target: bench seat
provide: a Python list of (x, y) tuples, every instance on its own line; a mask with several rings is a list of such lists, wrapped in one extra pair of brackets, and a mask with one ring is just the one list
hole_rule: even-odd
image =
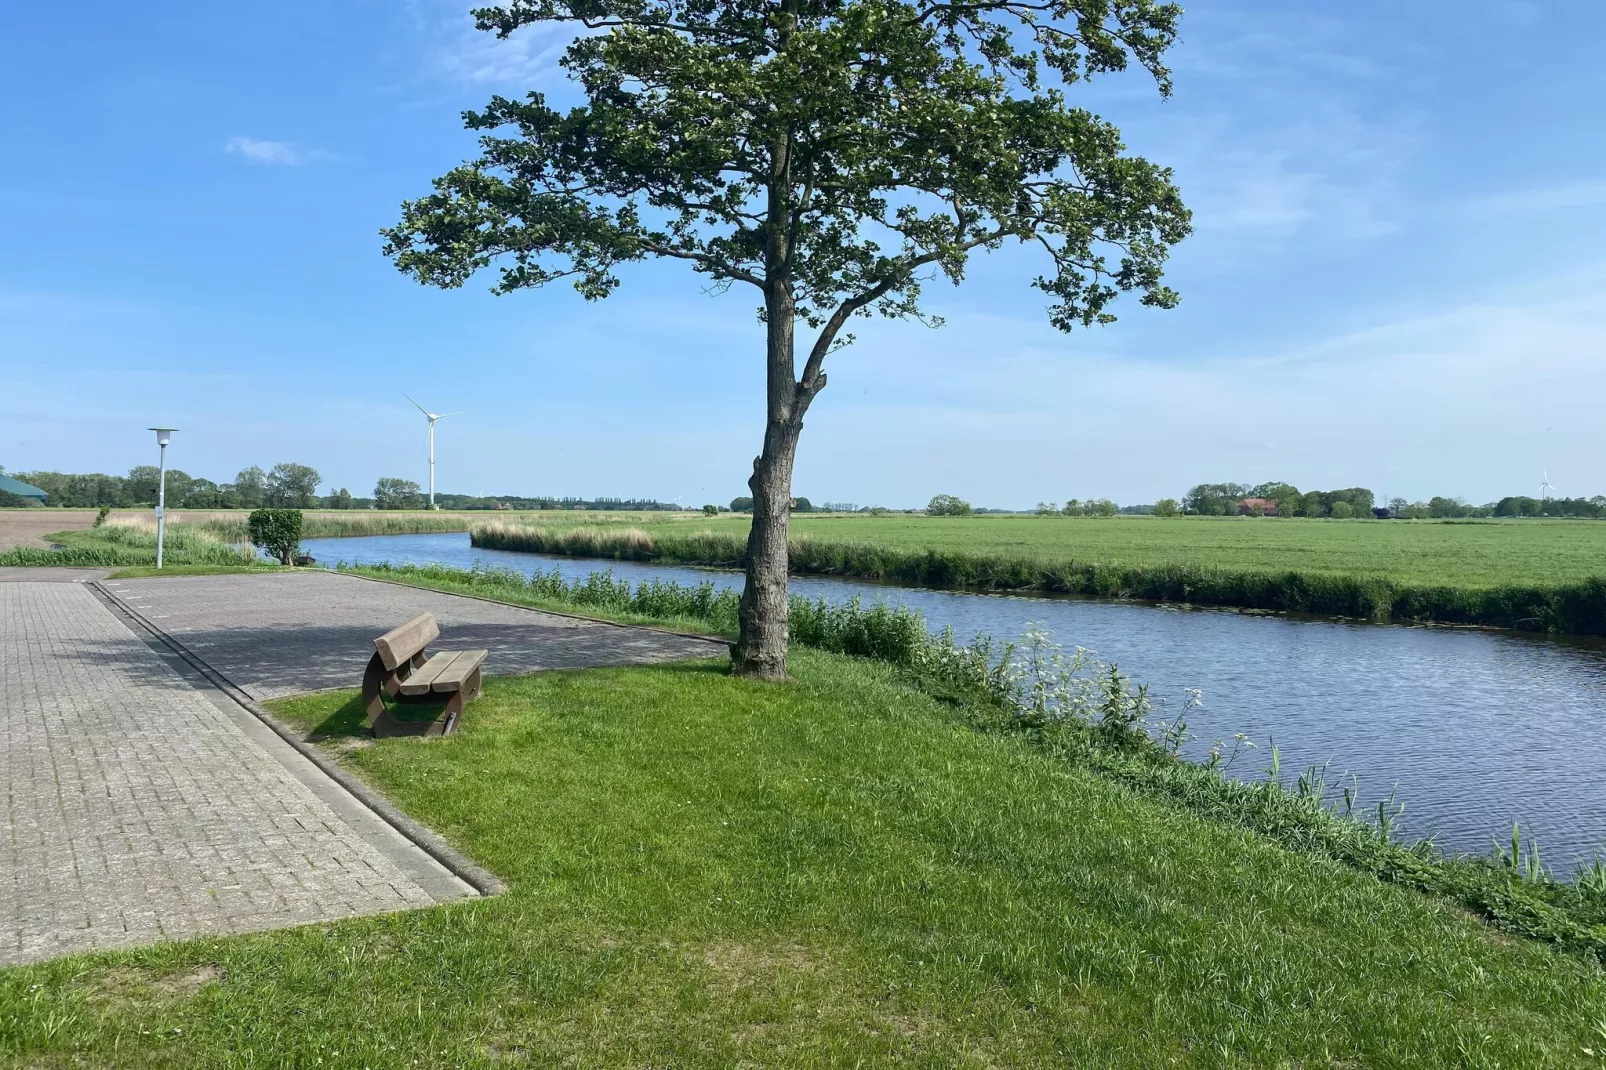
[(481, 666), (489, 652), (485, 650), (470, 650), (466, 651), (444, 651), (435, 653), (423, 666), (413, 671), (400, 685), (400, 693), (407, 695), (421, 695), (431, 693), (448, 693), (460, 690), (475, 670)]
[[(433, 614), (425, 613), (374, 640), (374, 652), (364, 676), (363, 699), (369, 727), (376, 736), (405, 735), (445, 735), (455, 730), (466, 702), (481, 695), (483, 666), (488, 654), (486, 650), (440, 651), (428, 656), (426, 646), (440, 635)], [(432, 721), (398, 719), (386, 705), (386, 697), (397, 703), (438, 703), (445, 699), (445, 709)]]

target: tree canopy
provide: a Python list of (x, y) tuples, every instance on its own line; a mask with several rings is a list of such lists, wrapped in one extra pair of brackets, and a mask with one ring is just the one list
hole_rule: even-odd
[[(1113, 320), (1109, 305), (1123, 291), (1137, 291), (1145, 305), (1171, 307), (1178, 296), (1160, 281), (1169, 246), (1187, 235), (1191, 221), (1167, 170), (1127, 153), (1115, 126), (1067, 100), (1067, 90), (1094, 75), (1138, 66), (1169, 94), (1163, 54), (1175, 36), (1180, 7), (1156, 0), (514, 0), (475, 11), (478, 27), (505, 37), (533, 24), (553, 24), (574, 34), (558, 63), (583, 92), (585, 103), (560, 111), (535, 91), (518, 100), (500, 96), (463, 118), (480, 135), (480, 155), (435, 180), (433, 193), (407, 203), (384, 248), (399, 269), (428, 284), (452, 288), (496, 264), (494, 292), (504, 294), (566, 278), (587, 299), (605, 298), (620, 285), (620, 266), (649, 258), (678, 259), (711, 279), (713, 290), (753, 286), (765, 332), (767, 424), (749, 484), (754, 502), (734, 669), (771, 678), (785, 674), (787, 541), (791, 477), (804, 414), (826, 382), (825, 358), (852, 339), (842, 329), (857, 315), (932, 320), (921, 308), (922, 285), (935, 277), (961, 282), (971, 253), (1017, 241), (1037, 248), (1046, 266), (1032, 283), (1047, 296), (1049, 321), (1062, 330)], [(798, 366), (798, 321), (815, 330)]]
[(480, 27), (504, 37), (534, 22), (589, 29), (567, 47), (560, 64), (585, 89), (587, 104), (560, 113), (538, 92), (518, 101), (498, 96), (464, 121), (481, 133), (482, 155), (436, 180), (434, 194), (405, 204), (402, 224), (385, 232), (398, 267), (427, 283), (452, 287), (505, 255), (494, 289), (502, 294), (568, 277), (587, 298), (603, 298), (619, 285), (618, 265), (654, 256), (680, 259), (723, 284), (746, 283), (764, 290), (784, 279), (801, 317), (824, 330), (803, 381), (811, 386), (839, 327), (855, 313), (916, 316), (924, 267), (960, 281), (969, 251), (1019, 239), (1042, 247), (1051, 268), (1034, 283), (1053, 298), (1050, 319), (1062, 328), (1112, 319), (1106, 306), (1121, 289), (1141, 289), (1145, 303), (1170, 307), (1177, 296), (1159, 281), (1167, 247), (1187, 234), (1190, 220), (1167, 170), (1125, 153), (1116, 127), (1066, 100), (1062, 85), (1138, 63), (1169, 93), (1162, 53), (1174, 38), (1179, 6), (1150, 0), (988, 0), (984, 2), (635, 0), (521, 0), (475, 12)]

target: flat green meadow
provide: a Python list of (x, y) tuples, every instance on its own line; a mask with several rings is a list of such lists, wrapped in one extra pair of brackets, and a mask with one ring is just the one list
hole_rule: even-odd
[(935, 1067), (1601, 1067), (1606, 1046), (1606, 976), (1595, 960), (1496, 933), (1458, 908), (1132, 793), (1008, 738), (974, 731), (961, 708), (931, 699), (881, 664), (800, 649), (784, 686), (731, 679), (720, 662), (493, 679), (453, 738), (362, 741), (354, 695), (330, 692), (276, 703), (278, 714), (325, 741), (345, 764), (508, 882), (501, 897), (349, 922), (90, 956), (0, 971), (0, 1063), (30, 1067), (930, 1066)]
[[(1392, 521), (1283, 518), (1117, 516), (1110, 519), (987, 515), (957, 518), (901, 514), (800, 514), (792, 516), (792, 537), (831, 543), (860, 544), (906, 553), (927, 551), (1056, 564), (1065, 562), (1139, 568), (1184, 565), (1240, 572), (1317, 574), (1380, 577), (1407, 584), (1462, 587), (1559, 585), (1606, 575), (1606, 522), (1586, 520), (1510, 520)], [(705, 531), (729, 538), (744, 538), (750, 522), (747, 515), (626, 512), (415, 512), (307, 512), (305, 538), (459, 531), (490, 523), (557, 528), (597, 526), (687, 535)], [(244, 514), (197, 513), (174, 532), (196, 528), (218, 539), (244, 540)], [(94, 545), (85, 532), (67, 543)]]
[[(1021, 516), (929, 517), (917, 515), (794, 514), (792, 537), (870, 544), (896, 550), (930, 550), (1005, 557), (1132, 566), (1194, 565), (1244, 571), (1290, 571), (1381, 576), (1408, 583), (1479, 587), (1497, 584), (1550, 585), (1606, 575), (1606, 522), (1582, 520), (1394, 521), (1279, 518), (1120, 516), (1106, 519)], [(653, 531), (659, 524), (674, 523), (678, 529), (747, 532), (748, 517), (642, 519), (642, 514), (611, 514), (609, 520)], [(514, 520), (545, 524), (587, 522), (571, 514), (514, 514)]]

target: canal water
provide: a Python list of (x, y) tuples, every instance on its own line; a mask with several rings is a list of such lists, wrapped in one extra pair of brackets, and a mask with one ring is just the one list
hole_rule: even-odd
[[(1003, 639), (1017, 638), (1032, 624), (1043, 626), (1063, 647), (1088, 647), (1177, 707), (1186, 688), (1202, 689), (1205, 706), (1190, 716), (1195, 758), (1214, 741), (1244, 735), (1259, 747), (1239, 758), (1232, 771), (1245, 780), (1263, 773), (1275, 742), (1286, 779), (1313, 763), (1327, 763), (1329, 784), (1353, 773), (1368, 809), (1394, 791), (1406, 807), (1400, 823), (1408, 836), (1430, 835), (1447, 849), (1483, 854), (1508, 838), (1516, 821), (1560, 877), (1606, 850), (1606, 643), (1479, 630), (1256, 616), (1225, 610), (932, 590), (825, 577), (793, 577), (794, 593), (843, 602), (855, 595), (920, 610), (934, 631), (950, 624), (961, 641), (981, 632)], [(303, 545), (322, 563), (484, 565), (524, 571), (558, 569), (573, 579), (604, 569), (633, 582), (656, 578), (741, 589), (742, 575), (727, 571), (474, 549), (464, 533), (305, 540)]]

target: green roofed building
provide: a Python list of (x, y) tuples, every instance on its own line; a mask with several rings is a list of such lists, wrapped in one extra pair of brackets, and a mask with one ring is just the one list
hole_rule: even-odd
[(0, 474), (0, 491), (33, 500), (40, 504), (44, 504), (47, 498), (47, 493), (39, 488)]

